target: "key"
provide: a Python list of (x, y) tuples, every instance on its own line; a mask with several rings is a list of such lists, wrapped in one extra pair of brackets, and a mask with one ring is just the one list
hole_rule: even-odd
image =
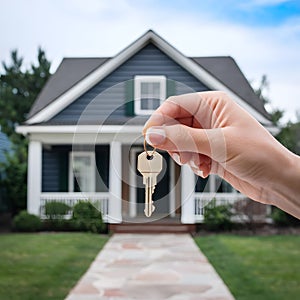
[(138, 157), (138, 171), (142, 174), (143, 178), (143, 182), (145, 186), (145, 207), (144, 212), (146, 217), (150, 217), (155, 209), (155, 207), (153, 204), (152, 197), (155, 187), (157, 183), (157, 175), (161, 172), (162, 168), (162, 156), (158, 152), (154, 151), (150, 157), (146, 151), (143, 151)]

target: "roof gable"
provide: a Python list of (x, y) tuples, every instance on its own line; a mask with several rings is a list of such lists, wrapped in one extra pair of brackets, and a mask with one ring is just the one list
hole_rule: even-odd
[[(152, 76), (158, 75), (163, 76), (167, 79), (166, 83), (167, 89), (170, 83), (172, 87), (172, 94), (178, 94), (189, 93), (195, 91), (206, 91), (210, 89), (175, 62), (152, 43), (150, 43), (130, 58), (124, 63), (61, 111), (48, 121), (47, 124), (71, 125), (76, 124), (99, 124), (99, 122), (112, 125), (128, 124), (129, 119), (131, 123), (137, 116), (127, 113), (126, 96), (127, 84), (132, 84), (128, 81), (131, 80), (137, 75)], [(143, 125), (149, 116), (139, 117), (138, 124)]]
[(47, 82), (35, 101), (27, 117), (30, 118), (43, 109), (52, 102), (75, 85), (84, 78), (104, 63), (109, 58), (64, 58), (55, 73), (50, 78)]
[[(60, 112), (66, 107), (83, 94), (125, 62), (144, 47), (151, 42), (168, 56), (211, 89), (214, 90), (222, 90), (226, 92), (239, 104), (243, 107), (259, 121), (265, 124), (269, 124), (268, 115), (261, 104), (260, 106), (256, 100), (257, 108), (252, 102), (250, 103), (233, 88), (226, 86), (229, 82), (222, 73), (218, 71), (217, 66), (213, 72), (206, 69), (209, 65), (214, 69), (210, 59), (202, 59), (197, 58), (191, 59), (186, 57), (151, 30), (149, 31), (114, 57), (105, 61), (98, 61), (99, 65), (93, 69), (90, 64), (90, 72), (81, 72), (82, 79), (77, 78), (77, 82), (73, 84), (70, 88), (52, 100), (47, 100), (43, 101), (41, 96), (45, 93), (44, 89), (37, 100), (31, 111), (30, 117), (26, 123), (31, 124), (39, 123), (47, 121)], [(214, 71), (218, 73), (218, 77), (214, 73)], [(236, 65), (236, 70), (240, 71)], [(48, 87), (51, 86), (51, 81)]]
[[(236, 94), (257, 110), (267, 118), (269, 119), (270, 117), (265, 108), (262, 101), (258, 98), (253, 89), (235, 61), (232, 57), (226, 56), (221, 56), (219, 57), (195, 57), (191, 58), (221, 82), (225, 85)], [(230, 74), (230, 76), (227, 75)]]

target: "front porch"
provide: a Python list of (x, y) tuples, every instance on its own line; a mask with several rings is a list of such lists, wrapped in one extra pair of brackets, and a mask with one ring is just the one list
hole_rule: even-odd
[[(90, 201), (95, 207), (101, 211), (104, 222), (109, 223), (109, 213), (110, 193), (41, 193), (40, 198), (39, 214), (41, 218), (45, 218), (45, 205), (47, 202), (56, 201), (64, 203), (72, 208), (78, 201)], [(220, 193), (213, 195), (209, 193), (194, 193), (194, 199), (193, 203), (194, 209), (193, 215), (194, 223), (202, 223), (204, 219), (205, 207), (213, 199), (215, 199), (215, 205), (233, 204), (246, 199), (246, 197), (240, 194), (220, 194)], [(146, 225), (151, 223), (152, 225), (155, 223), (160, 226), (169, 225), (176, 225), (183, 223), (179, 214), (175, 215), (170, 214), (169, 216), (161, 215), (154, 215), (150, 218), (140, 215), (133, 217), (129, 217), (126, 213), (122, 215), (122, 219), (120, 223), (124, 225), (129, 224), (142, 224)], [(71, 217), (71, 211), (64, 217), (69, 218)]]
[[(235, 202), (246, 198), (220, 180), (217, 176), (212, 175), (207, 179), (197, 179), (188, 165), (178, 166), (167, 154), (162, 153), (164, 157), (164, 166), (153, 197), (156, 210), (153, 215), (153, 219), (144, 218), (143, 210), (144, 206), (144, 188), (141, 177), (136, 171), (136, 156), (143, 150), (142, 143), (141, 128), (135, 126), (129, 127), (102, 126), (101, 131), (97, 126), (87, 127), (81, 126), (78, 134), (78, 128), (69, 128), (66, 132), (58, 134), (42, 132), (31, 133), (28, 154), (28, 211), (45, 218), (44, 206), (46, 202), (53, 201), (63, 202), (72, 207), (79, 201), (91, 201), (102, 213), (104, 221), (110, 224), (149, 223), (159, 222), (164, 219), (174, 224), (192, 224), (203, 222), (205, 207), (212, 198), (216, 199), (216, 205)], [(66, 217), (71, 217), (71, 211)]]

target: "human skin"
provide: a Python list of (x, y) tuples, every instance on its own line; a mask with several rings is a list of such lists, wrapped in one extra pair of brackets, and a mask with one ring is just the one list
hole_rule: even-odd
[(250, 198), (262, 203), (274, 205), (300, 219), (300, 157), (292, 153), (282, 145), (259, 123), (247, 112), (231, 99), (224, 92), (201, 92), (170, 97), (153, 113), (145, 125), (143, 131), (147, 142), (156, 148), (167, 151), (178, 164), (188, 164), (198, 176), (206, 177), (210, 174), (217, 174), (226, 180), (236, 189)]

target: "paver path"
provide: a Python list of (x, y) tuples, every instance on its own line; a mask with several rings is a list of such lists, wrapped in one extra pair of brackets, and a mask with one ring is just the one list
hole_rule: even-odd
[(68, 300), (92, 300), (96, 299), (111, 300), (146, 300), (150, 299), (157, 300), (164, 299), (173, 300), (234, 299), (222, 280), (194, 242), (190, 235), (186, 234), (115, 234), (107, 243), (84, 275), (66, 298)]

